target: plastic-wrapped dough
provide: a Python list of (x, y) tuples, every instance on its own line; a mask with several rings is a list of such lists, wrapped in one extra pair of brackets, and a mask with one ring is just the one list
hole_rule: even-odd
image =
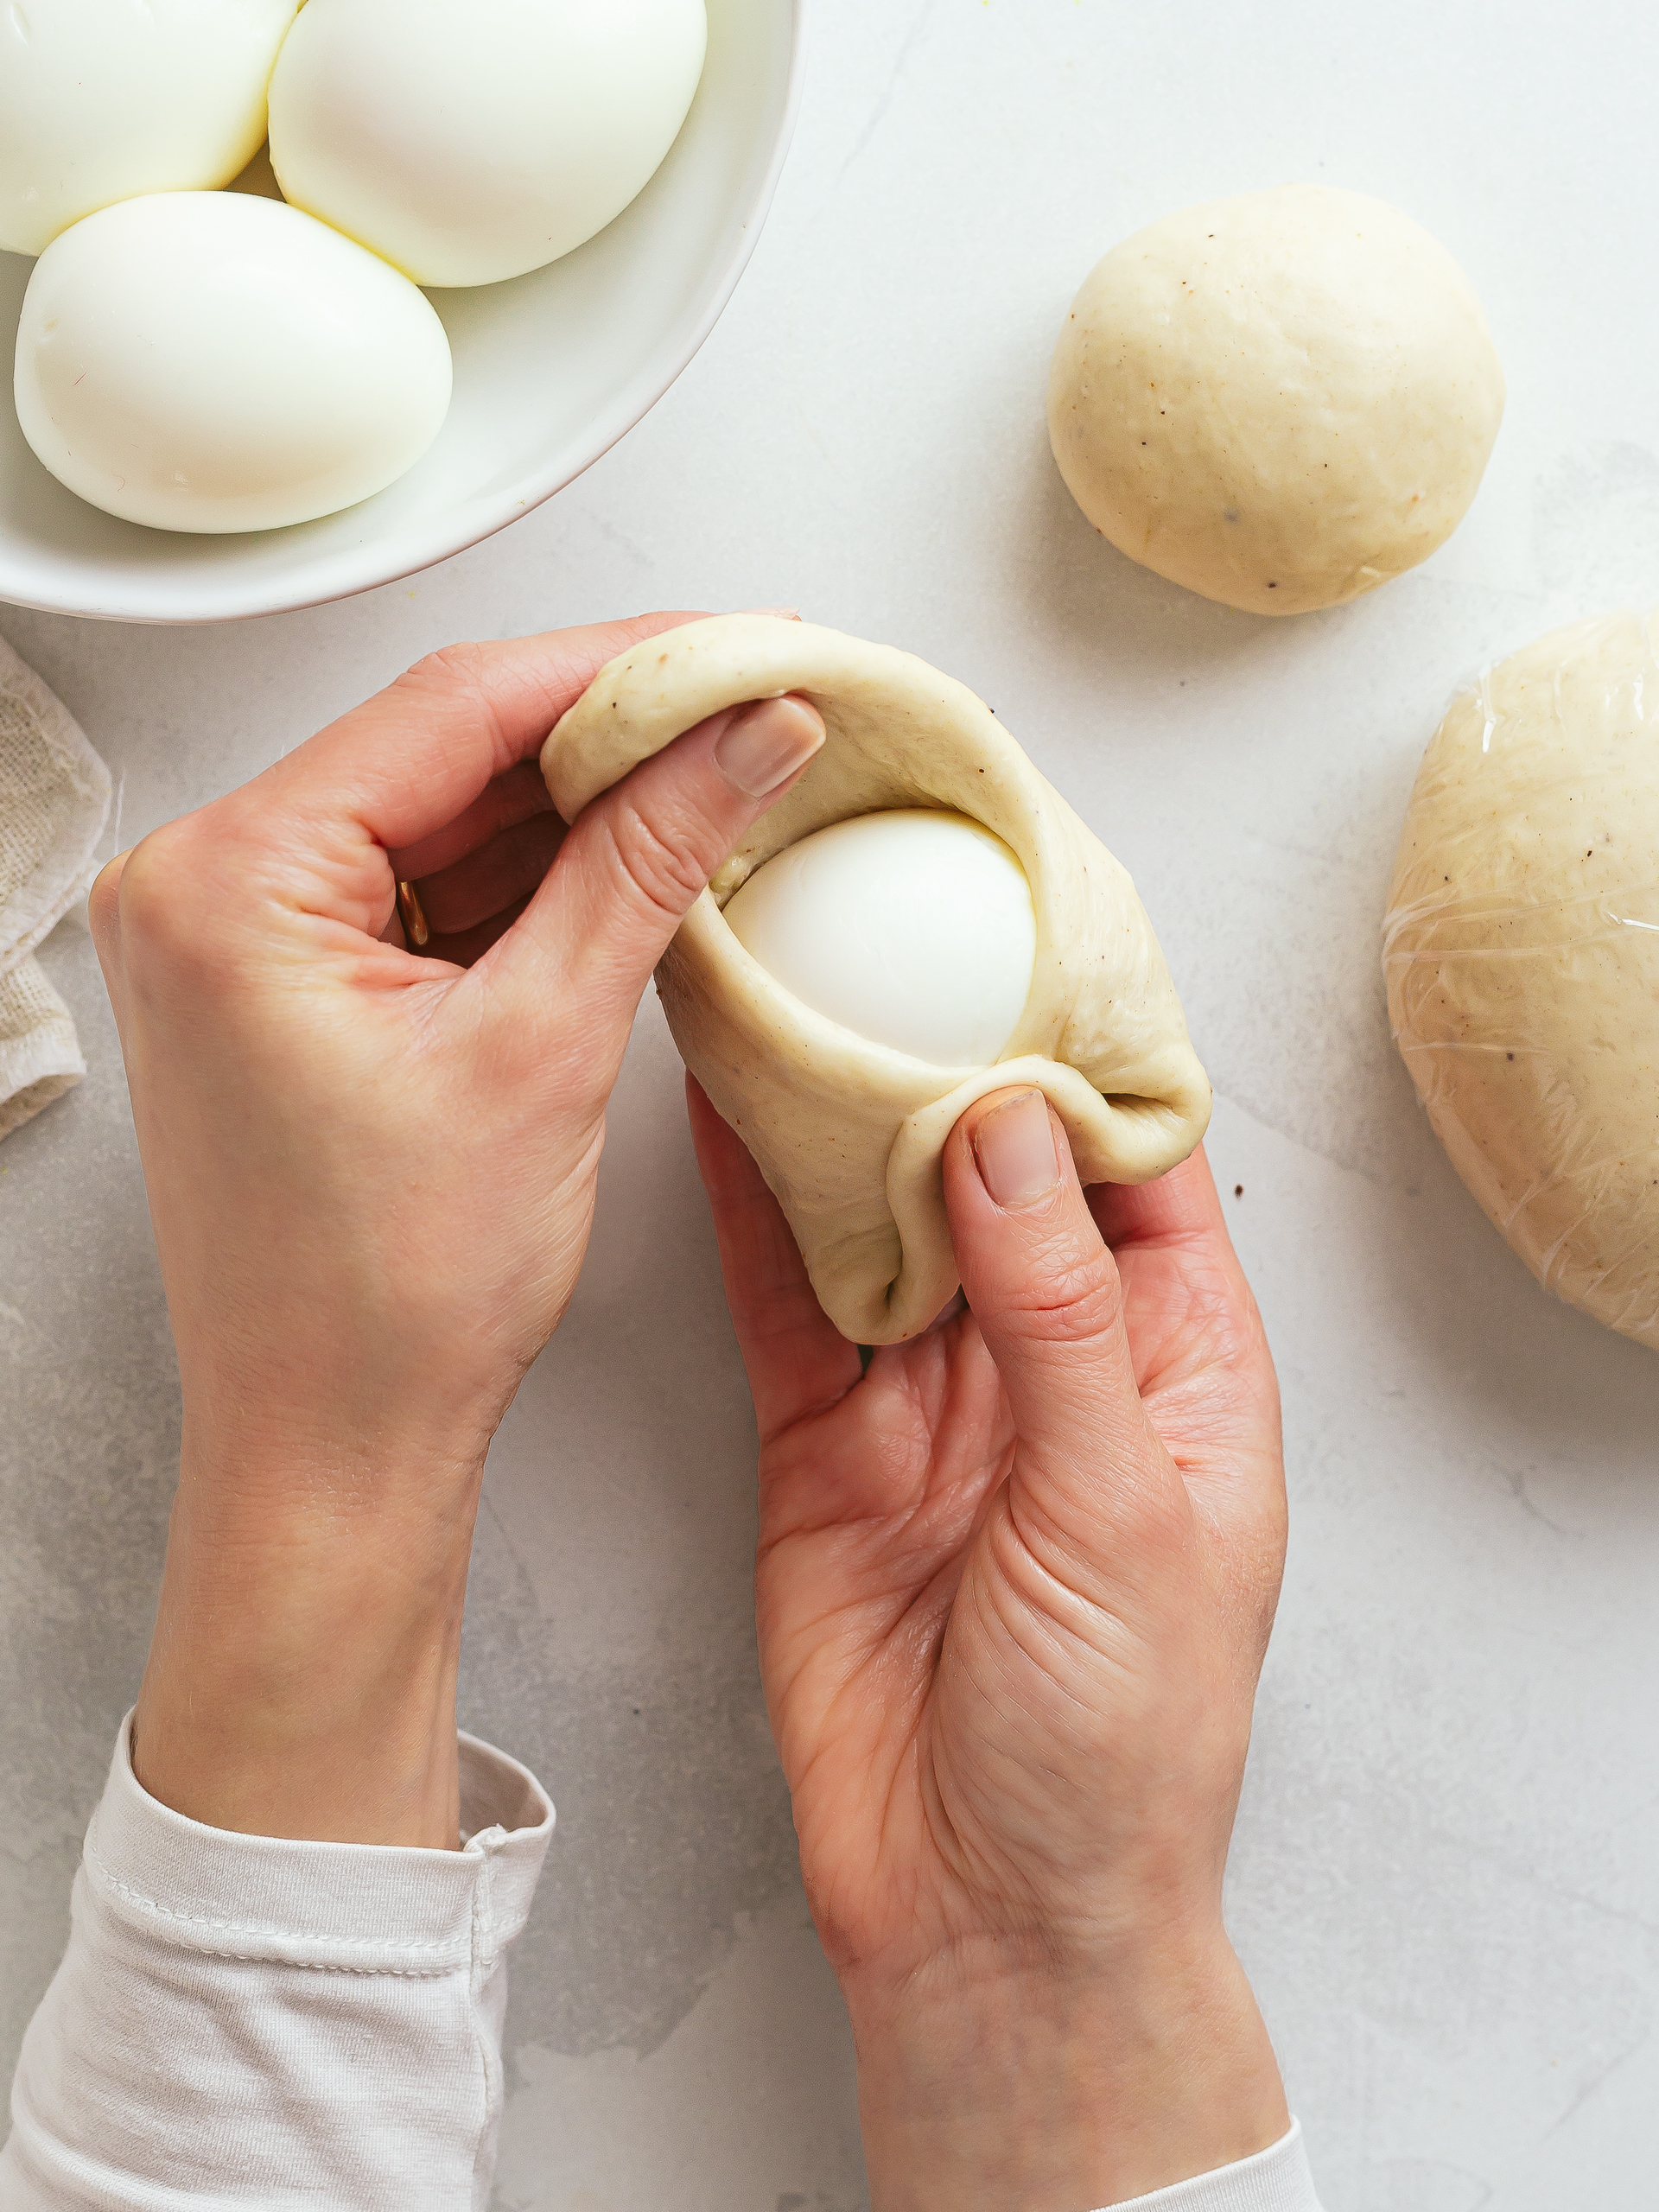
[[(1211, 1096), (1149, 923), (1128, 876), (1030, 763), (991, 712), (965, 688), (909, 655), (808, 625), (742, 615), (709, 619), (644, 642), (604, 670), (549, 738), (541, 763), (556, 805), (567, 820), (637, 765), (711, 714), (748, 700), (793, 690), (809, 698), (824, 718), (828, 738), (800, 780), (766, 812), (696, 902), (657, 974), (676, 1044), (719, 1111), (744, 1138), (788, 1217), (822, 1305), (844, 1334), (867, 1344), (898, 1341), (925, 1329), (958, 1287), (942, 1191), (941, 1150), (952, 1125), (976, 1096), (1012, 1084), (1043, 1090), (1063, 1122), (1084, 1181), (1149, 1181), (1188, 1155), (1205, 1134)], [(1012, 849), (1027, 873), (1037, 912), (1038, 942), (1031, 990), (1019, 1024), (995, 1066), (944, 1069), (862, 1038), (802, 1004), (748, 955), (721, 917), (723, 904), (767, 859), (829, 823), (894, 807), (951, 808), (983, 824)]]
[(1541, 1283), (1612, 1328), (1659, 1350), (1659, 675), (1652, 622), (1627, 611), (1555, 631), (1490, 671), (1448, 713), (1427, 752), (1411, 799), (1389, 900), (1384, 957), (1391, 1025), (1421, 1100), (1458, 1172), (1495, 1224)]

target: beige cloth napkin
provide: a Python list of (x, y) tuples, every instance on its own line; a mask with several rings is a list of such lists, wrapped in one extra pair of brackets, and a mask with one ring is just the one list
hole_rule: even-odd
[(95, 871), (93, 855), (110, 810), (111, 782), (107, 770), (67, 711), (40, 679), (0, 639), (0, 1139), (79, 1082), (86, 1071), (71, 1014), (32, 956), (38, 945), (77, 899), (85, 896)]

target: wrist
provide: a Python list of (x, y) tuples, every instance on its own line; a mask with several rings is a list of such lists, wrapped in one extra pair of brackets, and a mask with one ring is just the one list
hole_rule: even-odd
[(264, 1445), (231, 1451), (222, 1434), (210, 1446), (189, 1418), (154, 1638), (134, 1724), (134, 1765), (140, 1783), (162, 1802), (209, 1826), (279, 1836), (455, 1848), (459, 1820), (454, 1702), (461, 1614), (482, 1460), (407, 1445), (381, 1459)]
[(1003, 1966), (994, 1945), (933, 1961), (897, 1986), (854, 1973), (842, 1979), (857, 2047), (860, 2099), (873, 2212), (1092, 2212), (1236, 2162), (1278, 2141), (1291, 2124), (1272, 2047), (1244, 1974), (1220, 1929), (1088, 1964)]

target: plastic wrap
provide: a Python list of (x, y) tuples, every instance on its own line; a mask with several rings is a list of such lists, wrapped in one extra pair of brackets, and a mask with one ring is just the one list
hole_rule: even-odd
[[(1185, 1158), (1203, 1137), (1211, 1098), (1152, 929), (1128, 876), (1030, 763), (995, 717), (968, 690), (910, 656), (811, 626), (751, 615), (702, 621), (645, 642), (606, 669), (549, 737), (542, 764), (555, 803), (567, 820), (632, 768), (713, 712), (750, 699), (794, 690), (811, 699), (826, 721), (827, 741), (800, 780), (766, 813), (696, 904), (657, 973), (659, 990), (678, 1049), (721, 1115), (742, 1135), (788, 1217), (822, 1305), (844, 1334), (866, 1344), (897, 1341), (925, 1329), (957, 1288), (939, 1164), (948, 1132), (974, 1098), (1010, 1084), (1041, 1089), (1063, 1122), (1084, 1179), (1147, 1182)], [(1039, 928), (1033, 982), (1021, 1018), (1001, 1059), (991, 1067), (943, 1069), (863, 1039), (801, 1003), (750, 957), (721, 918), (721, 906), (772, 855), (831, 823), (891, 807), (952, 808), (983, 823), (1015, 852), (1030, 882)]]
[(1651, 620), (1628, 611), (1579, 623), (1548, 635), (1486, 673), (1448, 712), (1427, 751), (1408, 806), (1384, 928), (1384, 963), (1391, 1027), (1421, 1098), (1456, 1168), (1488, 1216), (1542, 1284), (1613, 1329), (1659, 1350), (1659, 674)]

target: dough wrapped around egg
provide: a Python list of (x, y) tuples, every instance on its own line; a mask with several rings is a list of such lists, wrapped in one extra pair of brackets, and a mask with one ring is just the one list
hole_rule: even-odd
[[(823, 1309), (846, 1336), (865, 1344), (899, 1341), (924, 1331), (958, 1287), (941, 1181), (942, 1147), (958, 1116), (981, 1095), (1012, 1084), (1039, 1088), (1060, 1116), (1084, 1181), (1148, 1182), (1185, 1158), (1205, 1134), (1211, 1096), (1151, 925), (1127, 874), (1034, 768), (992, 713), (964, 687), (905, 652), (765, 615), (703, 620), (640, 644), (605, 669), (552, 732), (541, 758), (548, 788), (565, 819), (698, 721), (732, 705), (788, 691), (808, 697), (824, 719), (827, 740), (798, 782), (765, 813), (696, 903), (657, 972), (659, 992), (681, 1055), (724, 1118), (742, 1136), (785, 1210)], [(1011, 849), (1026, 873), (1036, 916), (1036, 947), (1030, 989), (1014, 1030), (992, 1065), (944, 1067), (866, 1038), (807, 1007), (750, 957), (721, 916), (724, 905), (769, 859), (835, 823), (906, 807), (950, 810), (982, 825)]]
[(1391, 1026), (1421, 1100), (1459, 1173), (1491, 1221), (1541, 1282), (1611, 1328), (1659, 1350), (1659, 673), (1652, 619), (1625, 612), (1559, 629), (1490, 671), (1451, 708), (1427, 749), (1411, 797), (1389, 905), (1383, 955)]

